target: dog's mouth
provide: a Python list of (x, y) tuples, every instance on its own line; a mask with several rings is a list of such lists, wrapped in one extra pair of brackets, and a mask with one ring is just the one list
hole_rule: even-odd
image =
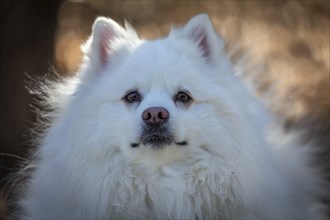
[(139, 141), (131, 143), (131, 147), (138, 147), (141, 145), (147, 146), (157, 150), (157, 149), (161, 149), (167, 146), (173, 145), (184, 146), (188, 144), (189, 143), (185, 140), (181, 141), (176, 141), (175, 135), (174, 135), (172, 131), (174, 129), (170, 129), (167, 125), (159, 125), (155, 126), (145, 125), (144, 124), (142, 132), (140, 136)]
[(154, 134), (144, 135), (142, 136), (139, 142), (132, 143), (131, 146), (134, 147), (139, 147), (141, 144), (146, 146), (150, 146), (154, 149), (161, 149), (167, 146), (174, 144), (180, 146), (184, 146), (188, 144), (188, 142), (184, 140), (185, 141), (175, 141), (175, 137), (174, 139), (173, 135), (167, 135), (156, 133), (152, 133)]
[(161, 148), (167, 145), (171, 145), (173, 141), (173, 137), (170, 135), (165, 135), (156, 133), (154, 134), (147, 135), (141, 139), (141, 143), (145, 145), (150, 145), (155, 148)]

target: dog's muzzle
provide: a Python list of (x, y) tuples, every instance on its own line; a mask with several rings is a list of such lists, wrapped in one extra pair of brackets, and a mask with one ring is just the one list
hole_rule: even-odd
[[(133, 147), (138, 147), (141, 143), (146, 146), (148, 145), (155, 149), (161, 149), (165, 146), (170, 145), (174, 142), (175, 138), (170, 128), (168, 123), (170, 116), (168, 110), (162, 107), (150, 107), (145, 110), (142, 114), (143, 126), (142, 124), (143, 129), (140, 138), (139, 143), (134, 143), (130, 145)], [(183, 141), (175, 144), (179, 145), (185, 145), (188, 143), (185, 141)]]

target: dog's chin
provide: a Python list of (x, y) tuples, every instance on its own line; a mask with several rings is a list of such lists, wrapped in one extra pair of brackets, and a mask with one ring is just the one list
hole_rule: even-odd
[(188, 142), (184, 140), (185, 141), (175, 141), (175, 138), (171, 136), (167, 136), (158, 134), (152, 134), (154, 135), (150, 135), (143, 138), (138, 142), (134, 142), (130, 145), (133, 147), (138, 147), (142, 145), (145, 146), (152, 148), (150, 149), (158, 150), (162, 149), (168, 146), (175, 145), (180, 146), (184, 146), (188, 144)]

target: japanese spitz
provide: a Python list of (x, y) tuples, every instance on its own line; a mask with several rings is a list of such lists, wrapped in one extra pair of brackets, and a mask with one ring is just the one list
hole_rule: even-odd
[[(316, 195), (322, 191), (315, 171), (308, 165), (311, 149), (303, 146), (290, 145), (292, 137), (266, 135), (269, 117), (235, 75), (232, 67), (223, 51), (225, 42), (216, 34), (207, 15), (197, 15), (182, 28), (173, 29), (168, 37), (152, 41), (141, 40), (129, 25), (122, 27), (111, 19), (100, 17), (94, 23), (92, 35), (83, 47), (84, 60), (79, 72), (76, 76), (63, 82), (49, 85), (46, 89), (48, 96), (47, 103), (52, 105), (53, 111), (47, 113), (48, 126), (40, 139), (36, 159), (29, 166), (35, 169), (26, 185), (21, 203), (24, 212), (21, 219), (219, 219), (310, 219), (322, 217), (315, 209)], [(268, 139), (273, 139), (272, 145)]]

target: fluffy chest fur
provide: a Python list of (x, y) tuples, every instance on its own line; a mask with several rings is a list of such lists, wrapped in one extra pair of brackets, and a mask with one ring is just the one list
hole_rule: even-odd
[[(36, 178), (37, 184), (43, 181), (48, 181), (47, 187), (37, 186), (39, 192), (44, 191), (45, 195), (54, 199), (41, 205), (42, 209), (34, 209), (39, 211), (33, 214), (46, 219), (50, 214), (59, 218), (92, 219), (119, 219), (138, 219), (153, 218), (164, 219), (168, 218), (175, 219), (196, 219), (241, 218), (251, 212), (250, 208), (241, 202), (238, 194), (241, 189), (233, 168), (226, 167), (224, 162), (206, 152), (201, 151), (194, 155), (188, 155), (184, 158), (168, 165), (152, 166), (148, 163), (134, 162), (127, 163), (124, 159), (125, 156), (118, 153), (106, 163), (90, 163), (86, 164), (79, 162), (75, 163), (71, 161), (70, 166), (60, 173), (55, 173), (46, 180)], [(40, 172), (49, 172), (45, 166)], [(46, 176), (38, 172), (38, 176)], [(52, 166), (61, 166), (60, 163)]]

